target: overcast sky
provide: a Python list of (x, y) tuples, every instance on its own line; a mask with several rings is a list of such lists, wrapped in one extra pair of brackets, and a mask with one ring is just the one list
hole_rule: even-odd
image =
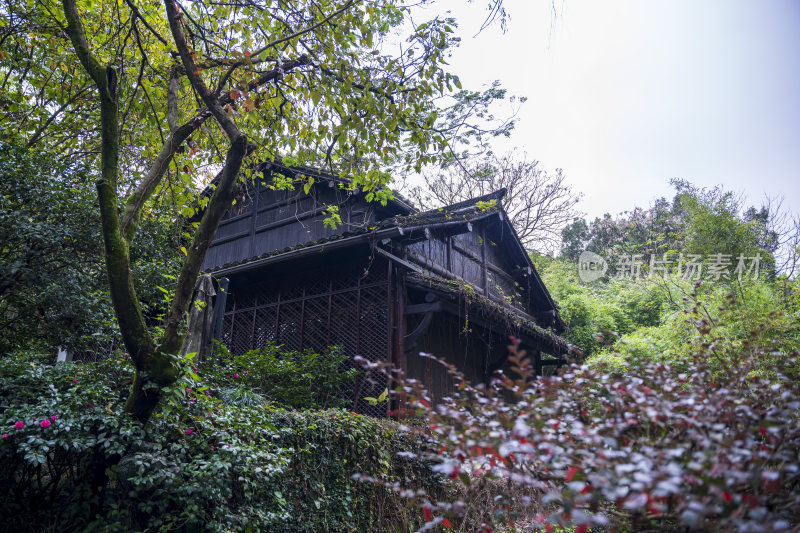
[(796, 213), (800, 208), (800, 10), (800, 0), (636, 1), (556, 0), (557, 16), (554, 21), (550, 0), (504, 0), (511, 17), (506, 34), (496, 25), (475, 36), (486, 14), (487, 0), (447, 0), (434, 4), (436, 12), (449, 8), (460, 22), (461, 47), (451, 59), (452, 71), (460, 75), (465, 87), (476, 88), (497, 79), (513, 94), (529, 98), (520, 110), (518, 126), (510, 139), (495, 144), (497, 152), (517, 147), (549, 169), (563, 168), (571, 185), (585, 195), (580, 207), (590, 218), (650, 204), (656, 197), (672, 195), (668, 179), (677, 176), (701, 186), (724, 185), (727, 190), (744, 191), (751, 203), (759, 203), (765, 195), (782, 195)]

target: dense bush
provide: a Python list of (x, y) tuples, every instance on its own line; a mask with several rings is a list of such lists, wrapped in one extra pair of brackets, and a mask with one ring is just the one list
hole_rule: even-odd
[(0, 143), (0, 273), (0, 353), (32, 345), (77, 347), (81, 344), (81, 337), (103, 330), (105, 325), (111, 322), (112, 315), (102, 288), (102, 240), (96, 228), (97, 217), (94, 206), (96, 194), (89, 171), (73, 163), (5, 143)]
[(697, 351), (699, 337), (692, 321), (704, 320), (717, 329), (718, 337), (737, 345), (754, 340), (780, 351), (789, 352), (800, 349), (799, 308), (793, 302), (800, 290), (797, 280), (779, 282), (762, 279), (703, 281), (700, 285), (676, 275), (665, 278), (657, 275), (652, 278), (599, 280), (585, 284), (578, 280), (576, 264), (557, 259), (539, 258), (539, 266), (544, 280), (560, 307), (560, 314), (570, 329), (564, 335), (568, 341), (581, 347), (589, 359), (610, 362), (643, 357), (668, 361), (678, 365), (690, 365), (689, 356)]
[(348, 357), (335, 345), (320, 353), (308, 349), (301, 351), (286, 350), (282, 346), (268, 343), (262, 349), (254, 350), (233, 357), (222, 344), (218, 346), (216, 356), (203, 367), (203, 371), (216, 383), (223, 388), (221, 392), (231, 401), (253, 404), (258, 403), (260, 398), (295, 409), (319, 409), (352, 406), (352, 399), (348, 394), (360, 370), (348, 367)]
[[(432, 496), (406, 495), (420, 502), (431, 526), (491, 529), (497, 524), (510, 525), (525, 515), (549, 531), (555, 526), (574, 527), (576, 531), (608, 527), (629, 530), (784, 531), (800, 526), (800, 383), (797, 379), (798, 353), (780, 352), (754, 341), (737, 345), (726, 342), (724, 318), (713, 315), (711, 320), (694, 317), (696, 339), (690, 367), (679, 370), (667, 361), (638, 360), (628, 363), (622, 372), (605, 364), (566, 367), (555, 377), (534, 377), (529, 359), (512, 344), (510, 358), (515, 376), (501, 376), (488, 388), (461, 383), (455, 395), (433, 407), (420, 384), (411, 380), (394, 392), (419, 416), (425, 418), (437, 452), (421, 456), (438, 462), (434, 469), (463, 486), (462, 498), (441, 500)], [(473, 495), (490, 487), (495, 497), (480, 505)], [(448, 370), (460, 379), (455, 367)]]
[[(188, 370), (186, 378), (168, 392), (164, 407), (145, 429), (123, 416), (122, 407), (133, 370), (128, 360), (111, 358), (98, 363), (49, 365), (44, 358), (27, 353), (0, 360), (0, 457), (4, 467), (0, 472), (0, 530), (187, 531), (298, 531), (407, 530), (423, 520), (421, 512), (416, 515), (387, 488), (356, 483), (352, 475), (362, 471), (391, 483), (407, 480), (436, 493), (438, 477), (420, 460), (409, 459), (398, 452), (419, 446), (419, 442), (387, 421), (380, 421), (341, 410), (292, 412), (276, 405), (254, 407), (220, 401), (220, 384), (210, 376)], [(98, 456), (108, 460), (110, 482), (103, 492), (94, 490), (95, 473), (90, 470)]]
[[(93, 171), (54, 154), (0, 142), (0, 294), (0, 356), (12, 351), (34, 347), (45, 352), (60, 346), (74, 352), (80, 352), (118, 337), (107, 285)], [(176, 274), (181, 261), (179, 249), (184, 238), (180, 223), (168, 207), (153, 203), (142, 218), (139, 234), (132, 244), (130, 252), (134, 262), (132, 273), (136, 289), (147, 318), (153, 320), (165, 307), (161, 286), (170, 286), (168, 277)]]
[[(679, 308), (663, 314), (659, 327), (643, 327), (614, 339), (613, 345), (604, 347), (589, 361), (591, 365), (601, 361), (617, 363), (619, 369), (640, 360), (654, 360), (666, 362), (683, 371), (687, 371), (694, 366), (694, 354), (704, 350), (710, 334), (714, 340), (710, 358), (707, 362), (711, 370), (718, 373), (727, 371), (727, 360), (748, 352), (753, 344), (764, 346), (764, 352), (758, 357), (756, 369), (761, 372), (772, 372), (772, 353), (788, 353), (800, 350), (800, 325), (796, 311), (776, 309), (774, 290), (764, 281), (752, 281), (735, 287), (733, 292), (726, 285), (697, 284), (683, 288), (689, 293), (676, 291), (681, 303)], [(788, 370), (790, 377), (798, 377), (797, 371)]]

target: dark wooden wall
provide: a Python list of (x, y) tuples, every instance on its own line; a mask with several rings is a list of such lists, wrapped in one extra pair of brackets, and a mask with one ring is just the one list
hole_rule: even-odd
[(447, 278), (465, 282), (475, 288), (478, 293), (498, 301), (504, 301), (525, 312), (531, 313), (536, 307), (535, 302), (531, 301), (530, 278), (525, 269), (525, 265), (518, 265), (514, 263), (508, 250), (509, 240), (515, 238), (509, 234), (503, 234), (503, 224), (495, 217), (479, 221), (472, 225), (472, 231), (451, 236), (439, 235), (434, 231), (429, 239), (408, 245), (406, 251), (411, 259), (434, 274)]
[(445, 313), (436, 313), (429, 327), (416, 346), (407, 356), (407, 377), (419, 380), (428, 390), (434, 401), (439, 402), (443, 397), (451, 395), (457, 385), (456, 381), (439, 362), (427, 357), (419, 356), (420, 352), (431, 354), (453, 365), (463, 373), (466, 380), (473, 385), (487, 382), (491, 363), (502, 360), (506, 352), (506, 346), (496, 334), (475, 324), (470, 324), (462, 317), (458, 317)]
[[(271, 179), (268, 175), (256, 184), (248, 183), (242, 187), (239, 197), (222, 220), (202, 266), (203, 270), (210, 270), (223, 265), (324, 238), (362, 226), (375, 220), (375, 206), (367, 202), (359, 195), (349, 195), (331, 181), (319, 181), (312, 186), (309, 194), (304, 193), (301, 183), (292, 191), (274, 190), (270, 188)], [(335, 229), (325, 226), (323, 222), (326, 216), (324, 209), (331, 205), (339, 207), (342, 224)]]
[[(379, 258), (371, 259), (364, 255), (346, 260), (338, 256), (334, 266), (323, 269), (304, 269), (302, 265), (295, 265), (295, 270), (271, 271), (262, 269), (257, 277), (232, 279), (223, 322), (223, 341), (234, 355), (262, 348), (268, 343), (281, 345), (290, 350), (310, 349), (319, 352), (330, 346), (339, 346), (349, 358), (359, 355), (373, 361), (388, 361), (390, 357), (390, 339), (389, 322), (393, 298), (388, 262)], [(344, 392), (353, 401), (352, 408), (362, 413), (383, 416), (386, 410), (386, 405), (371, 407), (363, 401), (364, 396), (378, 397), (387, 385), (383, 375), (372, 373), (359, 380), (354, 390)]]

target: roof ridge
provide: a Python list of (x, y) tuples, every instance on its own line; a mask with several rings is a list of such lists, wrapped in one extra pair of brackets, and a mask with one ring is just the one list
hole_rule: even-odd
[(503, 199), (507, 192), (507, 188), (502, 188), (480, 196), (471, 198), (451, 204), (421, 212), (420, 214), (428, 213), (445, 210), (446, 211), (456, 211), (475, 206), (480, 202), (487, 202), (493, 200), (499, 201)]

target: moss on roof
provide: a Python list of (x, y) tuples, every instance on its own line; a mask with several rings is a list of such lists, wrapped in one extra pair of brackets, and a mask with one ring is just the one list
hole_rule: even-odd
[(517, 326), (528, 334), (549, 344), (558, 350), (559, 355), (568, 353), (579, 354), (581, 349), (569, 343), (552, 331), (538, 325), (529, 317), (509, 305), (505, 305), (489, 298), (475, 290), (475, 288), (463, 282), (447, 280), (438, 276), (430, 274), (421, 275), (414, 273), (409, 273), (406, 279), (411, 282), (430, 288), (437, 292), (448, 295), (453, 299), (461, 299), (484, 314)]

